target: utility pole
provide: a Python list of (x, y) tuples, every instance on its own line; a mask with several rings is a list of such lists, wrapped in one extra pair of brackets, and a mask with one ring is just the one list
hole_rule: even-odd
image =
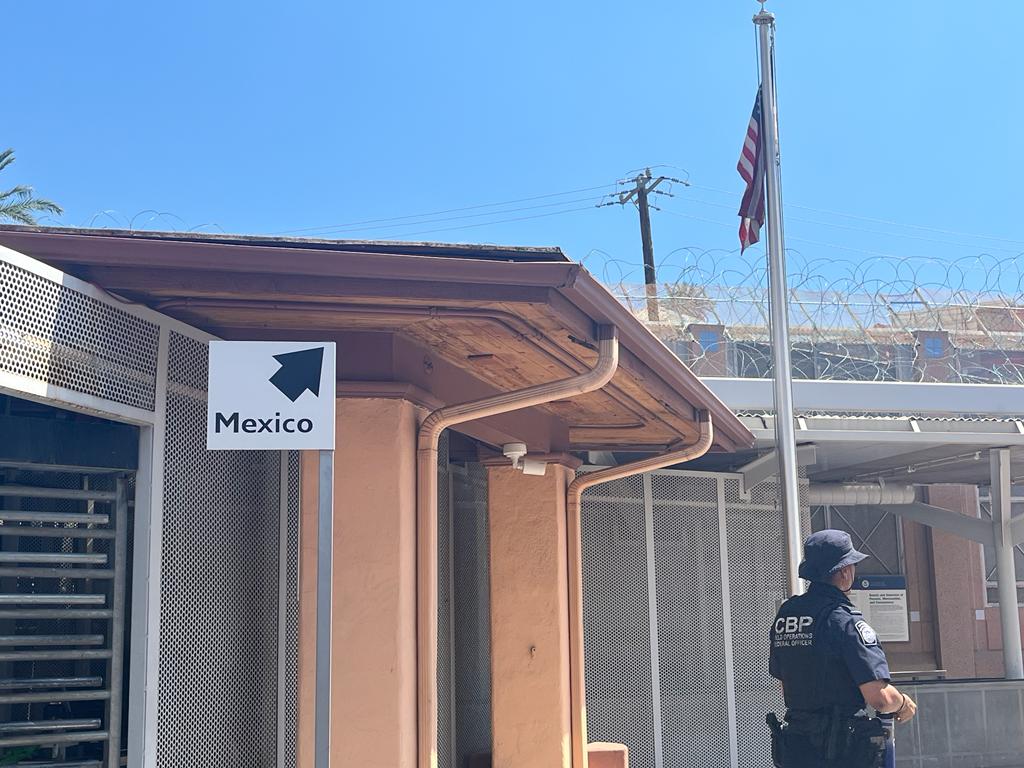
[(648, 321), (656, 321), (660, 319), (657, 297), (657, 281), (650, 216), (650, 208), (659, 209), (649, 203), (649, 195), (653, 193), (673, 197), (670, 192), (655, 189), (663, 182), (667, 181), (688, 185), (686, 181), (664, 176), (653, 177), (651, 170), (648, 168), (634, 178), (618, 182), (622, 184), (633, 183), (633, 188), (618, 194), (618, 200), (602, 204), (607, 205), (619, 204), (623, 205), (634, 200), (639, 213), (644, 269), (644, 276)]

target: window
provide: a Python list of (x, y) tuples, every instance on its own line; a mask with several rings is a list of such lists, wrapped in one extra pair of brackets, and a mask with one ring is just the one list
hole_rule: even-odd
[[(992, 605), (998, 605), (999, 601), (998, 590), (997, 567), (994, 547), (986, 545), (984, 549), (984, 565), (986, 581), (988, 603)], [(1024, 545), (1017, 544), (1014, 551), (1018, 591), (1018, 604), (1024, 604)], [(1011, 512), (1014, 516), (1024, 513), (1024, 487), (1016, 486), (1011, 493)], [(989, 489), (983, 489), (982, 494), (979, 499), (980, 513), (983, 520), (992, 521), (991, 497)]]
[(850, 534), (855, 548), (870, 556), (858, 565), (858, 572), (869, 575), (900, 575), (904, 574), (902, 533), (898, 517), (873, 506), (842, 506), (811, 507), (811, 523), (814, 532), (828, 528), (843, 530)]
[(930, 358), (940, 358), (944, 356), (945, 352), (945, 346), (943, 338), (939, 336), (925, 336), (923, 339), (923, 348), (924, 356)]
[(703, 330), (699, 332), (699, 342), (701, 349), (705, 352), (718, 352), (720, 345), (720, 338), (718, 332), (710, 330)]

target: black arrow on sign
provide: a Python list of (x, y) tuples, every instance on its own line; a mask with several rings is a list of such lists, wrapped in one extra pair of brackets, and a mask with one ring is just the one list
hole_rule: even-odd
[(282, 366), (269, 380), (280, 392), (294, 402), (308, 389), (317, 397), (319, 393), (324, 347), (320, 347), (273, 356)]

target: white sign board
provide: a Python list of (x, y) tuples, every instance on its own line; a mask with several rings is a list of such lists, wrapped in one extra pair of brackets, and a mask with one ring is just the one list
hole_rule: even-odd
[(335, 446), (335, 383), (336, 351), (334, 342), (252, 342), (212, 341), (209, 346), (208, 422), (207, 449), (260, 450), (333, 450)]
[(882, 642), (909, 642), (909, 620), (906, 581), (905, 577), (895, 576), (858, 576), (849, 595), (850, 599), (854, 606), (864, 614), (865, 621), (873, 628)]

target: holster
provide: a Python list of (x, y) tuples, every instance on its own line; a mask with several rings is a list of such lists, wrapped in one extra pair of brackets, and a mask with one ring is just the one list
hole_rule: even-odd
[(780, 722), (775, 713), (768, 713), (766, 719), (771, 735), (771, 753), (773, 765), (777, 768), (785, 768), (787, 759), (785, 727)]
[(850, 766), (861, 766), (865, 768), (880, 768), (883, 764), (886, 745), (886, 734), (884, 724), (878, 718), (854, 718), (850, 723), (850, 741), (848, 749), (848, 757)]
[(816, 750), (825, 764), (837, 768), (881, 768), (885, 747), (885, 731), (882, 723), (875, 718), (851, 717), (848, 710), (835, 708), (829, 711), (789, 713), (786, 723), (780, 723), (775, 713), (769, 713), (766, 719), (772, 735), (772, 759), (776, 768), (789, 768), (807, 761), (807, 747)]

